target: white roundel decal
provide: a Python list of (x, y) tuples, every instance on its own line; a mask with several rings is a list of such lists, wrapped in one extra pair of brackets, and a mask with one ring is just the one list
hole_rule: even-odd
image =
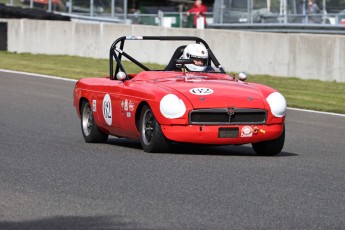
[(109, 94), (106, 94), (104, 97), (102, 106), (103, 116), (106, 122), (110, 127), (112, 123), (112, 109), (111, 102)]
[(244, 126), (242, 129), (241, 133), (241, 137), (252, 137), (253, 131), (252, 127), (248, 126)]
[(212, 89), (208, 88), (194, 88), (190, 90), (191, 93), (197, 95), (208, 95), (213, 93), (214, 91)]

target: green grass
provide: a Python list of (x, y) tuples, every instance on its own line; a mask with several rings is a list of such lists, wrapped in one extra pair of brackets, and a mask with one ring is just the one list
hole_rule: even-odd
[[(264, 84), (272, 87), (280, 91), (286, 98), (289, 107), (301, 108), (308, 109), (340, 113), (345, 114), (345, 83), (330, 82), (326, 82), (315, 80), (304, 80), (296, 78), (276, 77), (263, 75), (248, 76), (248, 82), (254, 82)], [(68, 78), (77, 79), (87, 77), (104, 77), (109, 75), (109, 64), (107, 59), (99, 59), (76, 57), (74, 56), (48, 55), (19, 54), (0, 51), (0, 68), (5, 69), (58, 76)], [(128, 72), (133, 73), (137, 72), (141, 69), (130, 62), (125, 62), (125, 67)], [(147, 67), (154, 69), (162, 69), (164, 66), (151, 63), (147, 63)]]
[(289, 107), (301, 108), (308, 109), (340, 113), (345, 113), (345, 83), (330, 82), (326, 82), (317, 80), (304, 80), (296, 78), (275, 77), (269, 76), (263, 76), (253, 76), (249, 78), (250, 81), (255, 82), (261, 83), (275, 88), (281, 92), (286, 98)]
[[(12, 53), (0, 51), (0, 68), (5, 69), (50, 75), (68, 78), (77, 79), (88, 77), (102, 77), (109, 76), (109, 61), (106, 59), (102, 59), (86, 58), (74, 56), (52, 55), (43, 55), (41, 54), (37, 55), (25, 53), (21, 54)], [(124, 66), (128, 72), (133, 73), (137, 72), (142, 69), (129, 62), (125, 62)], [(146, 64), (149, 68), (156, 69), (163, 68), (159, 65), (150, 63)]]

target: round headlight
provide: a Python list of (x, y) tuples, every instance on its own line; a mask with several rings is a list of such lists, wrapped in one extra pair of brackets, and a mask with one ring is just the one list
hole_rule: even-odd
[(182, 100), (177, 97), (176, 95), (172, 94), (167, 94), (161, 99), (160, 104), (160, 110), (163, 116), (170, 119), (179, 118), (183, 116), (186, 111), (186, 107)]
[(277, 92), (273, 92), (275, 93), (271, 93), (266, 99), (270, 107), (272, 114), (277, 117), (282, 117), (285, 115), (287, 104), (286, 106), (286, 101), (283, 95)]

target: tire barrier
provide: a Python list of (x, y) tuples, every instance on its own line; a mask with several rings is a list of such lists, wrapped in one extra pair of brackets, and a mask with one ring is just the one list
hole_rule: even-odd
[(4, 4), (0, 3), (0, 18), (16, 18), (18, 19), (23, 18), (41, 20), (51, 20), (66, 21), (70, 21), (70, 17), (57, 14), (53, 13), (47, 12), (41, 9), (31, 8), (25, 8), (13, 6), (8, 6)]
[(0, 50), (3, 51), (7, 51), (7, 23), (3, 22), (0, 22)]

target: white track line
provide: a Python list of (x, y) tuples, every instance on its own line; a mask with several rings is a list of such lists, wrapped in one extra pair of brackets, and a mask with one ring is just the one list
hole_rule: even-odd
[(310, 110), (295, 108), (288, 107), (289, 110), (301, 111), (306, 112), (316, 113), (318, 114), (331, 115), (345, 117), (345, 114), (341, 114), (329, 112), (325, 112), (321, 111)]
[[(24, 72), (1, 69), (0, 68), (0, 72), (12, 73), (17, 74), (21, 74), (26, 75), (39, 77), (44, 78), (60, 80), (67, 81), (75, 82), (78, 80), (53, 76), (47, 75), (37, 74)], [(341, 114), (329, 112), (324, 112), (320, 111), (310, 110), (295, 108), (288, 107), (287, 109), (292, 110), (306, 112), (321, 114), (328, 115), (332, 115), (336, 116), (345, 117), (345, 114)]]
[(38, 77), (52, 79), (67, 81), (75, 82), (78, 80), (72, 79), (71, 79), (59, 77), (48, 75), (38, 74), (25, 72), (15, 71), (10, 70), (0, 69), (0, 72), (3, 72), (17, 74), (21, 74), (25, 75)]

